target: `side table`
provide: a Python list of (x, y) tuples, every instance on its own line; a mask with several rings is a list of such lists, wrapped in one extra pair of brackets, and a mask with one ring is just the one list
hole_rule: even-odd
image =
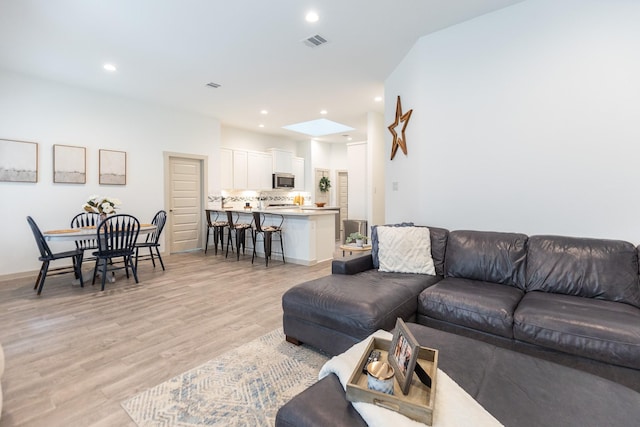
[(354, 252), (362, 252), (371, 251), (372, 247), (372, 244), (364, 245), (362, 247), (355, 245), (357, 244), (344, 244), (339, 246), (339, 247), (342, 251), (342, 255), (345, 256), (345, 252), (348, 251), (351, 256)]

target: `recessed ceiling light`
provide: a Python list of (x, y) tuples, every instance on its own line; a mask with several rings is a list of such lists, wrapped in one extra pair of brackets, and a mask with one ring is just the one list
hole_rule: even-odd
[(260, 114), (265, 115), (269, 114), (268, 113), (268, 111), (264, 109), (260, 111)]
[(263, 128), (266, 126), (263, 124), (259, 124), (258, 127)]
[(376, 96), (374, 99), (375, 102), (380, 102), (382, 101), (382, 97), (380, 96)]
[(305, 19), (308, 22), (316, 22), (320, 19), (319, 18), (318, 14), (314, 11), (310, 11), (306, 14)]
[(115, 72), (117, 69), (115, 65), (108, 63), (107, 63), (103, 65), (103, 67), (106, 71)]
[(327, 110), (324, 109), (320, 111), (320, 114), (325, 115), (328, 113)]

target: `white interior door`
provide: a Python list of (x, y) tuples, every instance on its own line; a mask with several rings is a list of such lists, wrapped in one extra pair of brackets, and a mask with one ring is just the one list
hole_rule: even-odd
[(343, 220), (348, 219), (348, 171), (338, 171), (337, 176), (337, 193), (336, 197), (337, 201), (337, 205), (340, 209), (339, 220), (340, 224), (339, 225), (341, 236), (343, 236), (340, 241), (344, 241), (344, 231)]
[(201, 247), (202, 214), (203, 210), (202, 199), (202, 183), (201, 160), (177, 157), (171, 157), (169, 160), (170, 182), (170, 219), (171, 223), (170, 234), (170, 247), (172, 253), (196, 250)]
[[(319, 190), (319, 182), (322, 177), (329, 177), (329, 170), (327, 169), (316, 168), (314, 172), (315, 172), (314, 184), (315, 190), (314, 194), (315, 198), (314, 202), (320, 202), (329, 203), (329, 196), (331, 189), (324, 193)], [(332, 185), (333, 187), (333, 182)]]

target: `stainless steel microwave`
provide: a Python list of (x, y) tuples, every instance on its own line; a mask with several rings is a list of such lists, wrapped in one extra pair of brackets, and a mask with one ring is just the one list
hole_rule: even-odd
[(293, 174), (285, 173), (273, 173), (272, 176), (272, 189), (293, 189), (295, 186), (295, 178)]

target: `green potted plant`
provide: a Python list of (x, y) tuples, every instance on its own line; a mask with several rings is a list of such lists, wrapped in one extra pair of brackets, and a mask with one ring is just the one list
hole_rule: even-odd
[(354, 241), (356, 242), (356, 246), (361, 247), (363, 247), (363, 245), (368, 239), (368, 237), (364, 235), (359, 232), (353, 232), (347, 237), (346, 242), (346, 243), (350, 243)]

